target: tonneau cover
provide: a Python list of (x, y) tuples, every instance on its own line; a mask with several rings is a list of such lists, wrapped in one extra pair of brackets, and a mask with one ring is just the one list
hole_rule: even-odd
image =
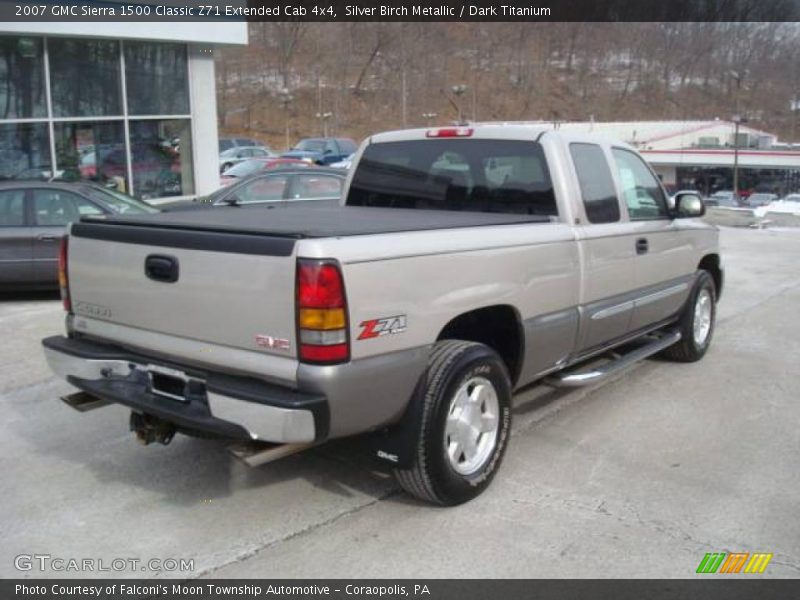
[(297, 238), (323, 238), (414, 231), (539, 222), (548, 222), (550, 218), (538, 215), (467, 212), (393, 208), (342, 206), (314, 206), (289, 204), (280, 206), (248, 206), (201, 209), (132, 216), (123, 215), (102, 217), (83, 217), (82, 223), (104, 223), (158, 228), (253, 234)]

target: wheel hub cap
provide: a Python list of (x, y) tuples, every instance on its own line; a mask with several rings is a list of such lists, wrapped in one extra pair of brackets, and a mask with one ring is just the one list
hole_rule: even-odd
[(446, 424), (445, 437), (445, 448), (451, 467), (460, 475), (468, 475), (480, 470), (492, 454), (496, 444), (499, 424), (499, 404), (496, 391), (488, 379), (481, 377), (474, 377), (469, 379), (460, 386), (452, 398)]
[(697, 346), (702, 346), (705, 342), (710, 332), (712, 316), (712, 299), (708, 290), (704, 289), (698, 294), (695, 305), (693, 324), (693, 333), (694, 341)]

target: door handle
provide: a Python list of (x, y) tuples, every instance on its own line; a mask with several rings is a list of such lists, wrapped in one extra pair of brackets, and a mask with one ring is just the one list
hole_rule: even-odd
[(179, 264), (177, 258), (172, 256), (160, 255), (148, 255), (145, 261), (145, 275), (152, 280), (161, 282), (172, 283), (177, 281), (179, 277)]
[(636, 250), (637, 254), (644, 254), (648, 252), (649, 248), (648, 240), (645, 238), (640, 238), (636, 240)]
[(37, 240), (44, 242), (53, 242), (57, 241), (60, 237), (61, 236), (50, 234), (41, 234), (37, 236)]

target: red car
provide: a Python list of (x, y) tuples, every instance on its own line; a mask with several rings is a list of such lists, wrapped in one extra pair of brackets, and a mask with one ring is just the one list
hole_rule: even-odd
[(309, 161), (299, 159), (287, 158), (253, 158), (234, 165), (223, 173), (220, 179), (220, 185), (224, 187), (242, 178), (260, 171), (277, 169), (291, 167), (301, 167), (316, 166)]

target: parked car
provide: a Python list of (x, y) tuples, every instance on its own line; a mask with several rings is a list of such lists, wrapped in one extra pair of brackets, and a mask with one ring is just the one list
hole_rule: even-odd
[(740, 203), (735, 195), (732, 191), (717, 191), (710, 196), (706, 201), (706, 205), (713, 206), (736, 208), (740, 207)]
[(268, 148), (253, 146), (251, 147), (233, 147), (221, 153), (219, 158), (220, 162), (220, 171), (223, 173), (235, 165), (252, 158), (266, 158), (276, 156)]
[(229, 185), (237, 180), (261, 171), (285, 168), (302, 168), (312, 166), (314, 164), (304, 160), (287, 158), (253, 158), (239, 163), (224, 172), (220, 178), (220, 185), (223, 186)]
[(221, 188), (207, 197), (202, 201), (216, 205), (243, 204), (303, 200), (339, 200), (347, 173), (325, 167), (287, 165), (280, 168), (276, 168), (266, 171), (260, 171), (243, 178), (237, 178), (231, 183)]
[(79, 220), (83, 215), (127, 215), (154, 213), (159, 211), (143, 202), (114, 190), (90, 183), (75, 183), (31, 181), (0, 182), (0, 287), (5, 288), (57, 287), (57, 267), (58, 245), (68, 223)]
[(772, 193), (753, 193), (747, 197), (746, 201), (746, 205), (751, 208), (755, 208), (767, 205), (777, 200), (778, 196)]
[(265, 145), (261, 142), (252, 138), (242, 137), (227, 137), (218, 139), (219, 152), (221, 153), (233, 147), (265, 147)]
[(357, 145), (353, 140), (345, 138), (308, 138), (302, 140), (291, 150), (282, 154), (281, 157), (306, 159), (321, 165), (327, 165), (344, 160), (356, 151)]
[[(657, 176), (632, 146), (545, 127), (486, 125), (389, 132), (370, 136), (348, 178), (342, 205), (313, 207), (309, 201), (275, 210), (247, 207), (84, 221), (73, 226), (64, 249), (63, 292), (68, 332), (42, 340), (51, 369), (79, 390), (63, 400), (80, 411), (114, 402), (132, 409), (131, 428), (142, 442), (168, 443), (177, 432), (267, 444), (239, 449), (239, 456), (263, 462), (330, 440), (370, 432), (372, 453), (394, 470), (401, 487), (414, 496), (443, 506), (464, 503), (484, 491), (498, 471), (512, 432), (512, 392), (546, 377), (550, 386), (585, 386), (604, 380), (656, 352), (679, 362), (698, 362), (710, 347), (723, 279), (718, 230), (700, 219), (705, 207), (696, 192), (677, 193), (672, 207)], [(86, 426), (105, 426), (106, 420), (93, 420)], [(287, 176), (279, 171), (255, 178)], [(607, 355), (611, 362), (586, 362)]]

